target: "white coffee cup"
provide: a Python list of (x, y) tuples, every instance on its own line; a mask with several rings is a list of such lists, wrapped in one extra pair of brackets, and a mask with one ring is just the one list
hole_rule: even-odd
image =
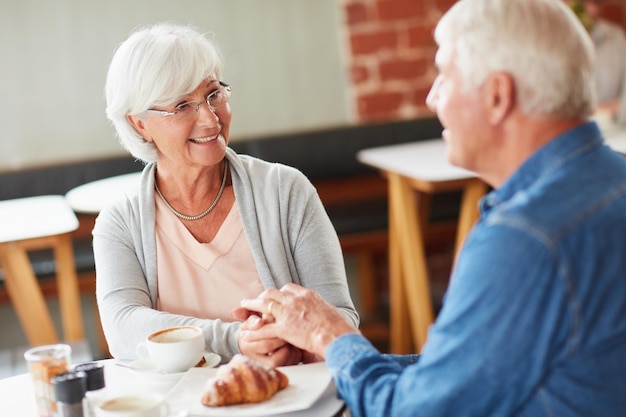
[(137, 354), (140, 358), (148, 360), (158, 368), (169, 373), (183, 372), (193, 367), (200, 362), (204, 354), (205, 346), (205, 342), (203, 330), (199, 327), (195, 326), (179, 326), (160, 330), (149, 335), (146, 340), (138, 345), (136, 350)]
[(169, 415), (169, 408), (164, 398), (156, 394), (141, 394), (137, 395), (132, 395), (113, 397), (106, 400), (98, 404), (94, 410), (96, 417), (165, 417)]

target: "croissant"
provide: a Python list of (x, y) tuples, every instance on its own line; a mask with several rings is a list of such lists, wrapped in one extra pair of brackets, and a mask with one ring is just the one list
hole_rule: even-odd
[(229, 363), (220, 367), (214, 377), (208, 380), (201, 400), (203, 405), (211, 407), (240, 404), (261, 402), (270, 398), (277, 392), (285, 388), (289, 383), (288, 377), (284, 373), (254, 361), (241, 354), (236, 354)]

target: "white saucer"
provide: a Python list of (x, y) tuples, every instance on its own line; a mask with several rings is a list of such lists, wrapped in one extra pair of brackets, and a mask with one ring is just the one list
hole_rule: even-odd
[[(159, 368), (148, 359), (141, 358), (129, 363), (125, 363), (117, 362), (118, 365), (128, 368), (133, 371), (143, 375), (162, 380), (172, 381), (180, 379), (187, 371), (173, 373), (169, 373)], [(204, 356), (205, 362), (201, 367), (204, 368), (213, 368), (220, 364), (221, 358), (219, 355), (212, 352), (205, 352)]]

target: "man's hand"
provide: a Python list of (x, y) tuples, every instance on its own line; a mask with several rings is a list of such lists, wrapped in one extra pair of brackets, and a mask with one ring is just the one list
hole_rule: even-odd
[(232, 315), (237, 319), (243, 321), (238, 337), (238, 342), (241, 353), (254, 360), (272, 367), (294, 365), (303, 361), (303, 352), (279, 338), (273, 337), (267, 337), (262, 333), (257, 331), (267, 323), (258, 314), (249, 312), (241, 307), (232, 311)]
[[(309, 361), (324, 358), (326, 349), (335, 338), (346, 333), (359, 333), (358, 329), (351, 325), (339, 310), (325, 301), (318, 293), (294, 284), (287, 284), (281, 290), (269, 289), (265, 291), (256, 299), (242, 300), (241, 305), (244, 309), (236, 309), (233, 313), (235, 317), (246, 318), (246, 322), (252, 319), (252, 323), (245, 324), (240, 331), (240, 347), (242, 339), (251, 344), (257, 341), (268, 341), (276, 339), (281, 339), (309, 354), (304, 357)], [(258, 350), (270, 350), (266, 347)], [(262, 325), (255, 320), (262, 320)]]

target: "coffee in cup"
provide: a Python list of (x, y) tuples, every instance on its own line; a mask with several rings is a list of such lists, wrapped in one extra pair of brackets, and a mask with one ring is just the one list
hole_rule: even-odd
[(154, 394), (140, 394), (138, 395), (129, 395), (110, 398), (98, 404), (94, 409), (96, 417), (165, 417), (170, 413), (166, 402), (160, 395)]
[(193, 367), (200, 362), (204, 354), (205, 343), (203, 330), (199, 327), (195, 326), (179, 326), (160, 330), (149, 335), (146, 340), (138, 345), (136, 350), (139, 357), (150, 361), (158, 368), (169, 373), (183, 372)]

